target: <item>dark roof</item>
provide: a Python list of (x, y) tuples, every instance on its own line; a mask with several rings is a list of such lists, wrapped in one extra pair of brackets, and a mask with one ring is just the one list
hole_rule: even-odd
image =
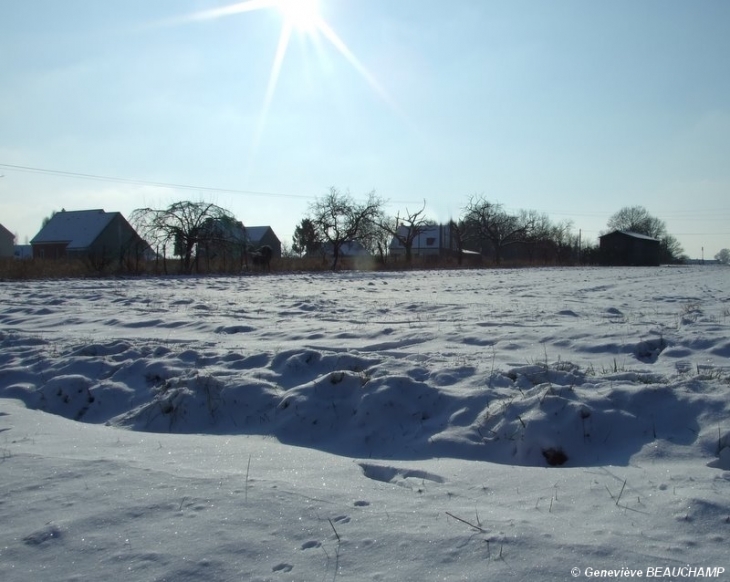
[(630, 237), (640, 239), (660, 242), (660, 239), (659, 239), (638, 233), (629, 231), (616, 230), (601, 236), (599, 238), (616, 234), (621, 234)]
[(88, 248), (119, 213), (114, 211), (108, 213), (101, 209), (72, 211), (62, 211), (54, 214), (48, 222), (31, 241), (31, 244), (52, 243), (66, 242), (68, 250)]
[(272, 230), (270, 226), (256, 226), (252, 227), (245, 227), (246, 233), (250, 241), (254, 242), (258, 242), (264, 237), (268, 230)]
[(4, 236), (13, 240), (14, 240), (15, 236), (14, 234), (1, 224), (0, 225), (0, 236)]

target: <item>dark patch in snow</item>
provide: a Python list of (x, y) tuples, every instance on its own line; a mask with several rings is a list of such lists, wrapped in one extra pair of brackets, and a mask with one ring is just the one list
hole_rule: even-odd
[(634, 348), (635, 357), (645, 363), (652, 363), (656, 362), (659, 356), (667, 347), (667, 342), (661, 337), (656, 339), (646, 340), (638, 343)]
[(464, 337), (460, 340), (464, 345), (485, 346), (492, 346), (497, 342), (493, 339), (489, 339), (474, 337), (466, 336), (468, 337)]
[(392, 466), (380, 465), (364, 463), (359, 463), (364, 475), (370, 479), (382, 482), (391, 483), (397, 483), (410, 478), (429, 481), (437, 483), (445, 483), (446, 480), (441, 476), (421, 470), (401, 468)]
[(293, 566), (289, 564), (285, 563), (281, 563), (276, 565), (272, 568), (272, 571), (277, 572), (289, 573), (293, 570)]
[(229, 334), (249, 333), (257, 330), (254, 327), (246, 325), (230, 325), (228, 326), (220, 326), (215, 329), (216, 333)]
[(561, 466), (565, 464), (568, 460), (567, 456), (562, 449), (558, 448), (548, 448), (541, 451), (547, 463), (551, 466)]
[(63, 536), (63, 532), (61, 528), (52, 522), (50, 522), (43, 527), (23, 537), (23, 543), (30, 546), (39, 546), (52, 540), (60, 540)]

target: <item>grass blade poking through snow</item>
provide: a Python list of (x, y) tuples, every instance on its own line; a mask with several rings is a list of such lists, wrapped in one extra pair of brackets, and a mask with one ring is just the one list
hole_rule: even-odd
[(482, 533), (489, 533), (485, 529), (453, 514), (449, 512), (445, 512), (447, 516), (448, 516), (467, 525), (476, 530)]

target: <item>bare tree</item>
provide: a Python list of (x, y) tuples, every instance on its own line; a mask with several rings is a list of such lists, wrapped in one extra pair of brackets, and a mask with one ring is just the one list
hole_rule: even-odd
[(451, 247), (452, 244), (456, 245), (457, 255), (457, 262), (460, 267), (463, 262), (465, 246), (470, 237), (468, 223), (463, 220), (455, 221), (451, 219), (448, 224), (451, 240), (449, 246)]
[(139, 234), (150, 243), (163, 248), (163, 257), (166, 249), (172, 246), (174, 255), (181, 258), (181, 272), (192, 273), (193, 263), (193, 253), (212, 241), (212, 237), (218, 237), (223, 230), (212, 226), (217, 221), (228, 224), (236, 223), (233, 214), (213, 203), (182, 201), (172, 204), (166, 209), (141, 208), (133, 211), (129, 219)]
[(672, 235), (667, 233), (660, 238), (661, 259), (663, 262), (672, 263), (680, 263), (685, 261), (689, 258), (684, 254), (684, 250), (678, 239)]
[(719, 263), (727, 265), (730, 264), (730, 249), (723, 248), (714, 257)]
[(333, 187), (328, 194), (318, 199), (310, 206), (309, 217), (315, 228), (316, 234), (320, 241), (330, 246), (333, 258), (332, 269), (336, 270), (343, 246), (351, 241), (361, 241), (367, 231), (378, 219), (382, 212), (383, 201), (372, 192), (368, 196), (367, 201), (363, 203), (356, 202), (349, 193), (343, 194)]
[(433, 227), (435, 223), (424, 216), (425, 208), (425, 199), (423, 205), (418, 211), (410, 212), (406, 207), (405, 216), (401, 217), (399, 212), (394, 219), (383, 221), (380, 225), (380, 227), (399, 242), (404, 247), (406, 262), (409, 263), (412, 261), (412, 248), (415, 241), (422, 233)]
[(557, 247), (557, 260), (563, 264), (574, 261), (579, 258), (579, 237), (572, 232), (573, 226), (572, 220), (565, 220), (553, 226), (551, 236)]
[(548, 216), (534, 211), (523, 211), (522, 216), (530, 218), (533, 223), (533, 227), (530, 232), (525, 234), (524, 241), (528, 258), (530, 262), (534, 262), (536, 258), (537, 253), (544, 263), (548, 263), (555, 253), (555, 244), (552, 238), (552, 234), (553, 226)]
[(666, 226), (664, 222), (655, 217), (651, 216), (645, 208), (641, 206), (633, 206), (623, 208), (609, 218), (607, 225), (610, 230), (618, 230), (636, 233), (655, 238), (660, 239), (666, 234)]
[(532, 210), (526, 211), (522, 210), (518, 216), (521, 223), (528, 226), (523, 241), (527, 256), (531, 263), (537, 261), (547, 264), (551, 262), (565, 264), (575, 258), (574, 254), (576, 241), (571, 232), (573, 224), (569, 219), (558, 223), (553, 223), (547, 214)]
[(381, 264), (385, 264), (389, 253), (389, 244), (391, 240), (391, 233), (383, 227), (388, 221), (381, 209), (375, 214), (373, 218), (367, 221), (359, 240), (370, 253), (377, 256)]
[(504, 248), (514, 244), (528, 240), (528, 235), (534, 227), (535, 218), (529, 213), (523, 212), (518, 216), (511, 215), (505, 212), (501, 204), (492, 203), (481, 197), (472, 197), (465, 209), (464, 221), (469, 223), (470, 235), (478, 240), (480, 244), (487, 240), (492, 246), (496, 263), (500, 265)]

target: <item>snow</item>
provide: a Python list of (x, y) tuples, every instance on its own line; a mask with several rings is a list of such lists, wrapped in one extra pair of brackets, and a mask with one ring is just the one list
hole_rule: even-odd
[(251, 277), (2, 282), (0, 290), (0, 575), (1, 581), (54, 580), (568, 580), (574, 567), (585, 577), (594, 570), (669, 568), (705, 568), (727, 580), (730, 527), (730, 269), (694, 266), (638, 269), (553, 269), (266, 275)]

